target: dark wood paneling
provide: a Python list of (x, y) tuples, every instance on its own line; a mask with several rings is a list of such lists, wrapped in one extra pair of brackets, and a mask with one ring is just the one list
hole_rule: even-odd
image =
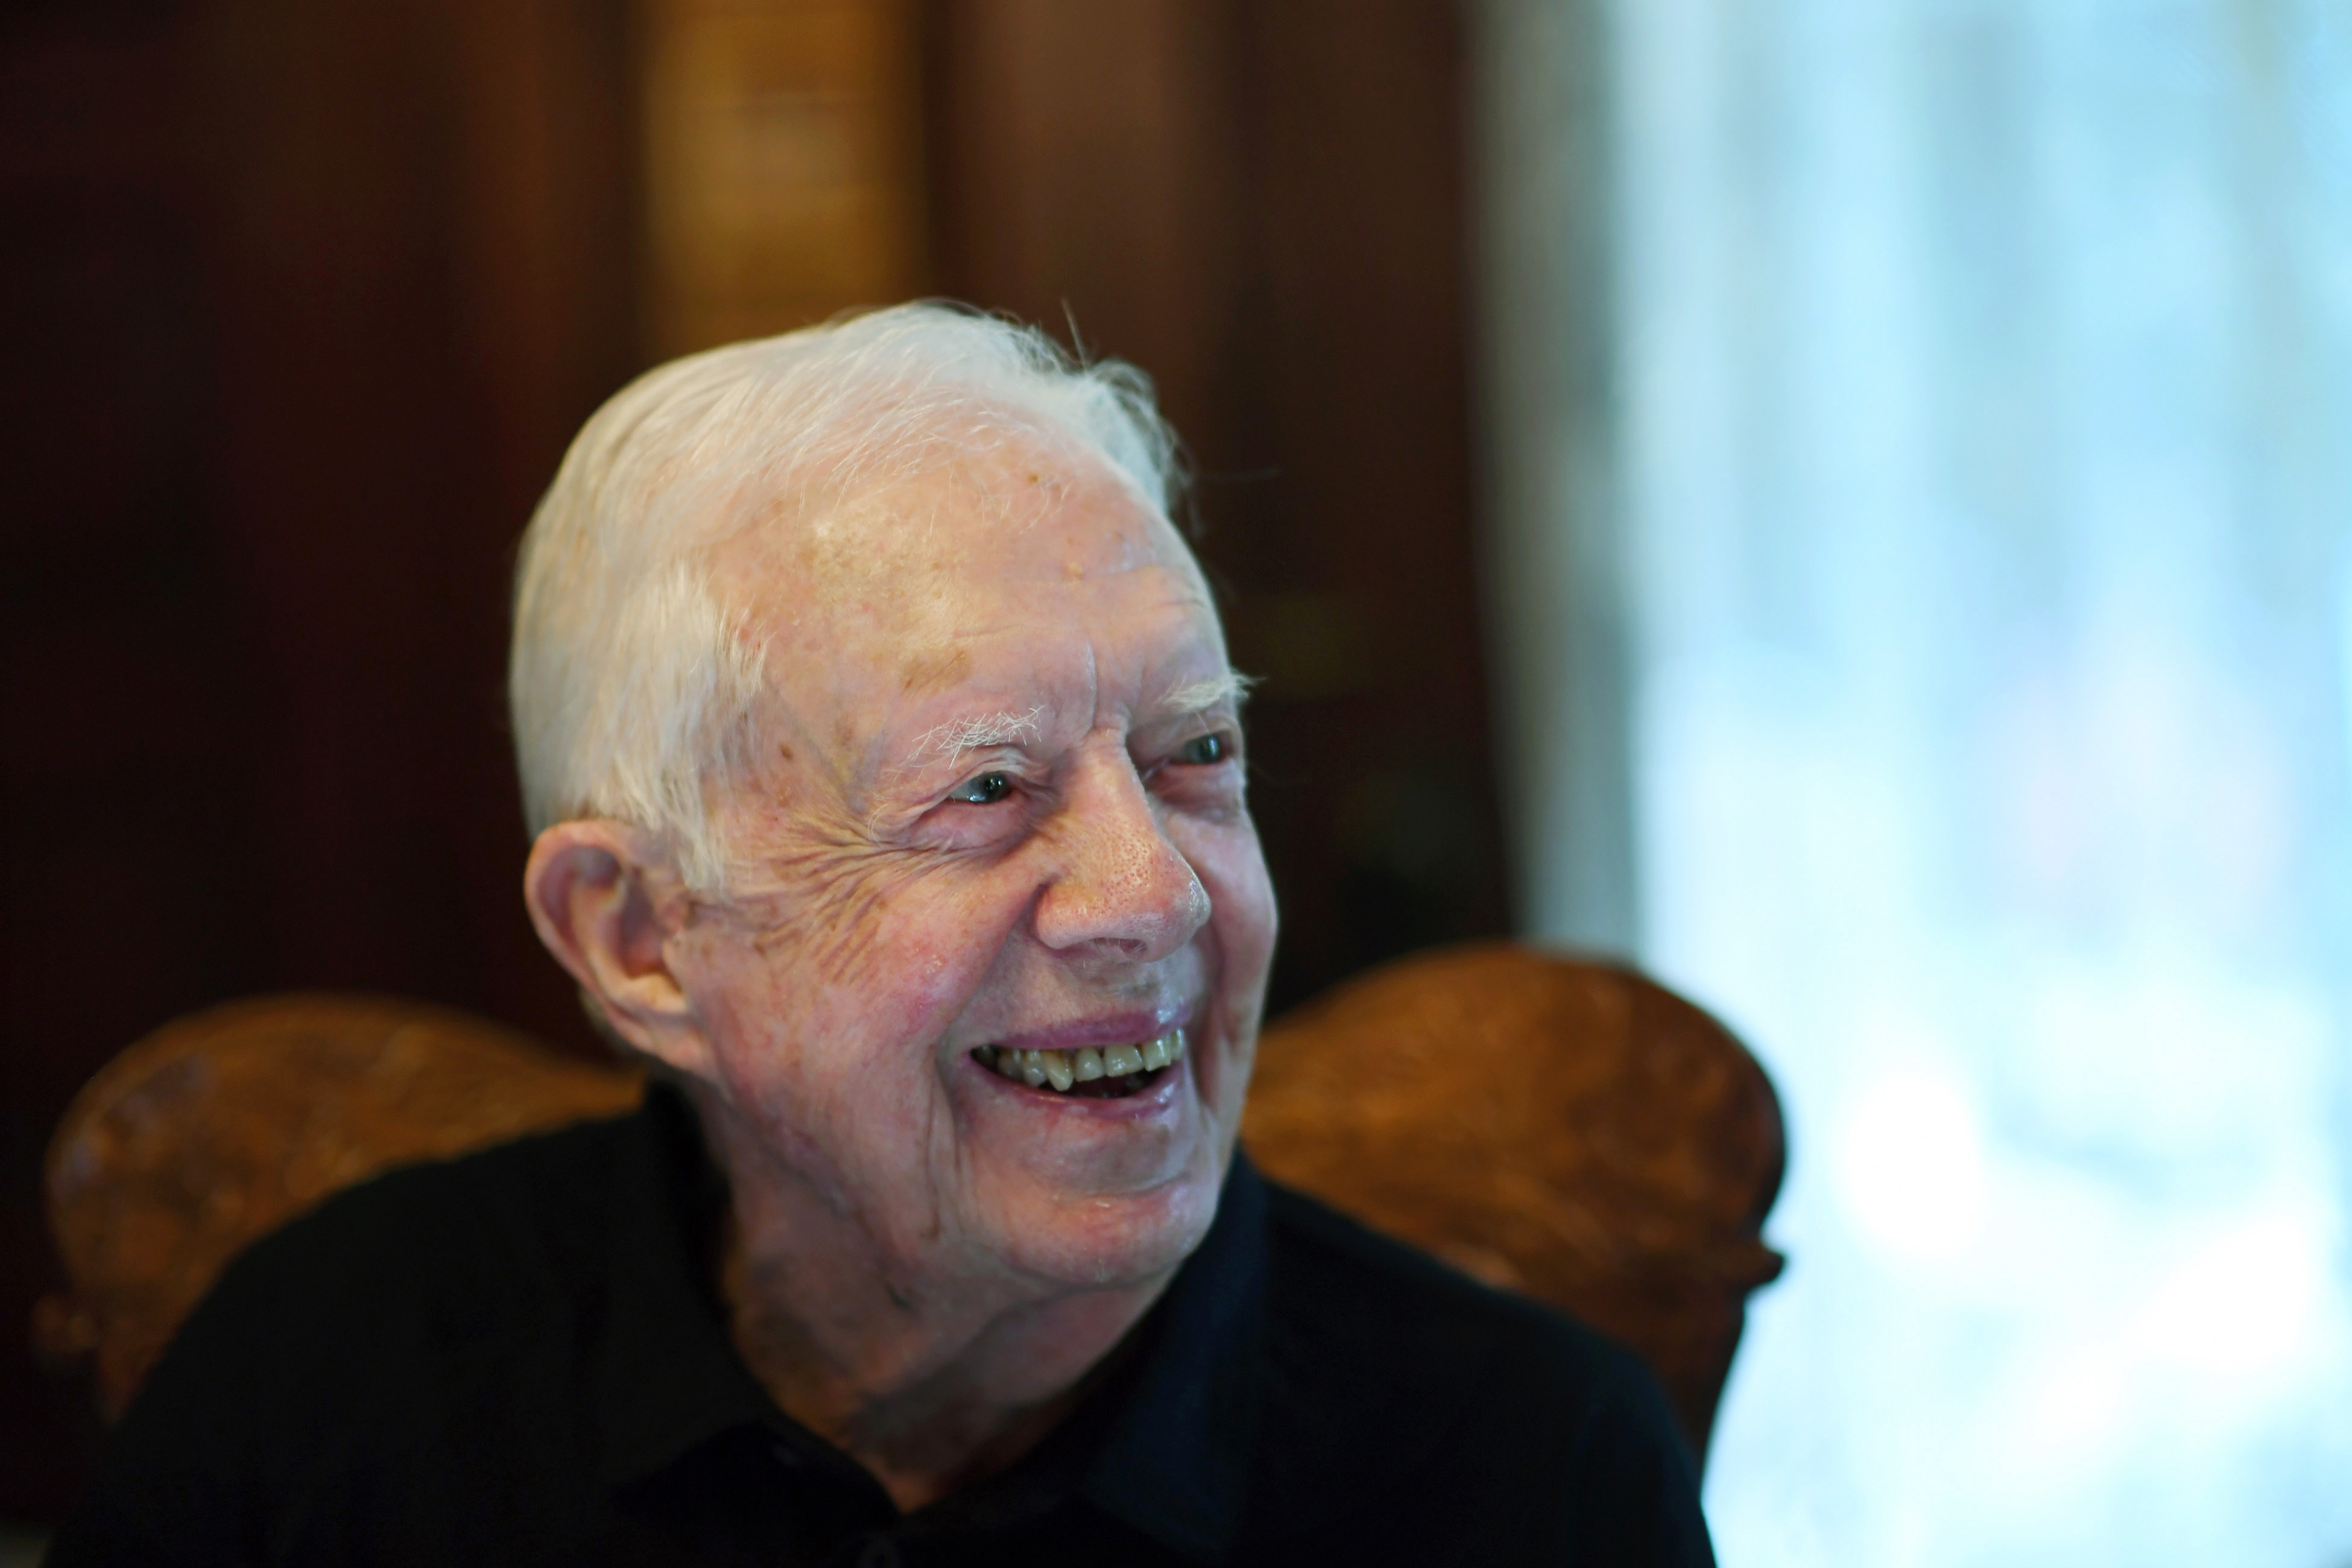
[(632, 209), (623, 5), (365, 5), (352, 0), (219, 0), (215, 4), (16, 8), (0, 26), (0, 471), (7, 474), (0, 660), (6, 667), (5, 990), (0, 1009), (0, 1518), (55, 1518), (78, 1487), (89, 1448), (77, 1407), (29, 1366), (23, 1326), (55, 1270), (38, 1214), (37, 1165), (50, 1126), (83, 1079), (137, 1035), (205, 1002), (270, 989), (347, 985), (471, 1005), (585, 1047), (576, 1010), (532, 938), (513, 889), (523, 845), (500, 709), (507, 563), (514, 537), (571, 429), (632, 368)]

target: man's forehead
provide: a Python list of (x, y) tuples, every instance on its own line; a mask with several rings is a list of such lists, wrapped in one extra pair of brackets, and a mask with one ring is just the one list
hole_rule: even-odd
[(715, 563), (719, 590), (768, 652), (809, 676), (844, 657), (888, 663), (899, 693), (910, 699), (956, 688), (970, 679), (972, 655), (965, 640), (987, 630), (988, 600), (1073, 585), (1103, 584), (1152, 568), (1214, 618), (1206, 585), (1186, 543), (1168, 521), (1098, 458), (1076, 463), (1064, 454), (1034, 454), (1025, 460), (960, 464), (878, 486), (805, 515), (782, 508), (770, 522), (736, 536)]
[(783, 509), (718, 562), (720, 586), (764, 647), (773, 694), (798, 715), (794, 727), (834, 756), (835, 766), (869, 779), (923, 756), (1039, 738), (1047, 719), (1091, 703), (1106, 680), (1127, 689), (1115, 699), (1142, 723), (1187, 689), (1196, 708), (1230, 694), (1213, 600), (1182, 537), (1103, 459), (1091, 454), (1011, 447), (883, 483), (807, 512)]
[(737, 538), (740, 560), (772, 569), (769, 593), (871, 591), (978, 563), (1026, 564), (1043, 573), (1145, 564), (1161, 559), (1170, 545), (1190, 556), (1170, 523), (1106, 458), (1086, 447), (1024, 438), (931, 458), (911, 470), (878, 473), (866, 480), (823, 475), (750, 510), (761, 520)]

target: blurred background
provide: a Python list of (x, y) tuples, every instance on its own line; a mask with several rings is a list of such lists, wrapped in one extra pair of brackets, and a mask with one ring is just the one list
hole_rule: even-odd
[(1711, 1455), (1706, 1503), (1727, 1563), (2352, 1563), (2352, 13), (2338, 0), (16, 0), (0, 14), (0, 831), (6, 833), (0, 1044), (0, 1518), (37, 1526), (70, 1508), (96, 1433), (21, 1348), (33, 1299), (58, 1282), (38, 1206), (41, 1150), (73, 1090), (124, 1044), (195, 1005), (264, 990), (358, 987), (453, 1003), (593, 1050), (515, 894), (524, 846), (500, 703), (513, 541), (579, 420), (638, 369), (691, 349), (921, 293), (1009, 310), (1149, 369), (1193, 453), (1200, 535), (1254, 700), (1255, 797), (1286, 913), (1276, 1006), (1400, 951), (1497, 931), (1631, 955), (1739, 1028), (1780, 1083), (1793, 1159), (1773, 1236), (1793, 1265), (1756, 1304)]

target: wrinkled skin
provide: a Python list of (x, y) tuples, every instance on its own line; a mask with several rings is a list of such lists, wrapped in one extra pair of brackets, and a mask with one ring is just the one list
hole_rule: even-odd
[[(730, 1279), (738, 1345), (786, 1408), (859, 1457), (908, 1506), (1008, 1460), (1051, 1426), (1206, 1231), (1237, 1130), (1276, 926), (1271, 889), (1244, 795), (1239, 723), (1220, 627), (1200, 572), (1175, 531), (1095, 458), (1031, 446), (895, 486), (814, 523), (754, 531), (730, 543), (714, 574), (764, 645), (770, 691), (760, 756), (717, 805), (732, 869), (723, 899), (689, 894), (650, 835), (615, 822), (561, 823), (535, 846), (526, 889), (541, 935), (631, 1043), (686, 1073), (736, 1196)], [(1125, 1100), (1071, 1100), (1008, 1081), (972, 1059), (975, 1046), (1135, 1042), (1183, 1026), (1191, 1054), (1149, 1091)]]

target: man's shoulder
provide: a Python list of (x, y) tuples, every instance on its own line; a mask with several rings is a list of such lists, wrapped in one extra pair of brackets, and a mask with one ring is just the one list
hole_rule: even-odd
[(577, 1513), (578, 1489), (563, 1485), (586, 1431), (576, 1371), (594, 1340), (612, 1269), (613, 1216), (629, 1184), (646, 1129), (632, 1116), (560, 1130), (457, 1158), (399, 1168), (348, 1189), (244, 1250), (191, 1313), (111, 1436), (96, 1485), (58, 1548), (58, 1562), (244, 1561), (260, 1531), (278, 1544), (268, 1554), (317, 1559), (351, 1529), (388, 1540), (464, 1514), (468, 1476), (512, 1479)]
[(1696, 1504), (1695, 1466), (1654, 1376), (1630, 1352), (1564, 1313), (1480, 1283), (1302, 1194), (1269, 1184), (1268, 1373), (1260, 1419), (1263, 1507), (1254, 1528), (1276, 1542), (1303, 1531), (1377, 1561), (1407, 1561), (1421, 1548), (1450, 1556), (1470, 1542), (1503, 1560), (1699, 1564), (1711, 1562)]
[(226, 1270), (212, 1298), (235, 1306), (247, 1295), (286, 1305), (323, 1293), (375, 1301), (443, 1289), (495, 1293), (504, 1285), (591, 1265), (609, 1229), (608, 1215), (621, 1172), (639, 1134), (633, 1116), (576, 1124), (450, 1158), (396, 1167), (347, 1189), (249, 1247)]
[(455, 1157), (396, 1167), (346, 1189), (243, 1250), (188, 1316), (131, 1407), (135, 1424), (233, 1405), (263, 1432), (362, 1413), (380, 1425), (393, 1410), (420, 1421), (444, 1417), (574, 1352), (595, 1335), (614, 1271), (614, 1252), (632, 1231), (624, 1212), (659, 1199), (648, 1193), (648, 1144), (656, 1135), (645, 1112), (572, 1125)]
[(421, 1415), (462, 1396), (467, 1380), (498, 1364), (525, 1329), (542, 1346), (587, 1332), (610, 1269), (614, 1211), (643, 1130), (629, 1117), (573, 1125), (446, 1160), (397, 1167), (347, 1189), (251, 1245), (231, 1263), (186, 1320), (133, 1407), (134, 1416), (216, 1407), (231, 1383), (236, 1402), (261, 1427), (333, 1418), (338, 1411), (400, 1408)]
[(1523, 1297), (1492, 1288), (1297, 1191), (1268, 1182), (1273, 1302), (1278, 1332), (1311, 1337), (1343, 1363), (1331, 1370), (1343, 1376), (1356, 1369), (1343, 1363), (1369, 1361), (1391, 1386), (1402, 1377), (1440, 1394), (1478, 1384), (1481, 1372), (1508, 1367), (1507, 1384), (1552, 1404), (1600, 1392), (1628, 1377), (1647, 1376), (1629, 1352), (1571, 1317)]

